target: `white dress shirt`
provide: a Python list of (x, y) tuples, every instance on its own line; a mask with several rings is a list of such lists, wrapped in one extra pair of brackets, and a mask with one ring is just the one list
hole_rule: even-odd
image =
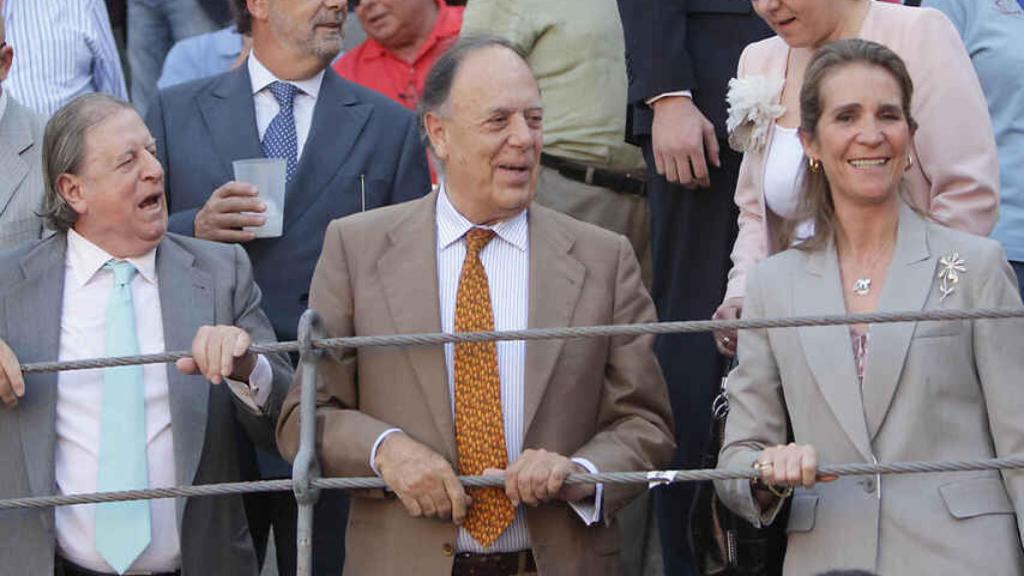
[(276, 81), (288, 82), (300, 89), (294, 98), (293, 111), (297, 142), (297, 160), (301, 159), (305, 144), (309, 134), (314, 110), (324, 75), (324, 70), (307, 79), (299, 81), (283, 81), (278, 78), (261, 63), (253, 53), (249, 56), (247, 64), (252, 85), (258, 133), (261, 143), (267, 129), (274, 117), (278, 114), (280, 107), (275, 97), (269, 89), (269, 85)]
[[(480, 258), (487, 276), (495, 331), (521, 330), (528, 328), (529, 296), (529, 239), (528, 214), (525, 210), (513, 218), (485, 227), (495, 231), (495, 237), (480, 251)], [(457, 292), (466, 252), (465, 234), (475, 225), (458, 212), (448, 199), (442, 180), (436, 203), (438, 285), (440, 312), (443, 333), (454, 333)], [(500, 341), (496, 343), (505, 439), (508, 462), (512, 463), (521, 455), (524, 432), (526, 341)], [(484, 548), (463, 528), (459, 529), (455, 548), (457, 552), (511, 552), (531, 549), (525, 518), (524, 506), (519, 505), (512, 523), (490, 548)], [(594, 502), (569, 503), (588, 526), (600, 518), (603, 487), (599, 484)], [(454, 344), (446, 344), (444, 348), (450, 399), (454, 397)], [(400, 430), (396, 428), (384, 432), (376, 441), (371, 452), (371, 466), (374, 465), (377, 447), (386, 436)], [(599, 471), (592, 463), (582, 457), (572, 459), (592, 473)], [(454, 402), (451, 406), (454, 421)]]
[[(103, 376), (102, 369), (59, 372), (56, 411), (55, 479), (59, 495), (96, 492), (99, 461)], [(107, 304), (113, 287), (113, 273), (103, 267), (113, 257), (72, 229), (68, 232), (59, 351), (59, 361), (105, 357)], [(143, 368), (149, 488), (176, 486), (176, 474), (167, 371), (175, 368), (165, 364), (146, 364)], [(141, 355), (166, 352), (154, 249), (141, 257), (128, 259), (138, 270), (131, 283), (132, 298)], [(84, 568), (109, 574), (114, 571), (95, 549), (94, 504), (55, 508), (55, 521), (57, 542), (61, 556)], [(174, 499), (149, 500), (151, 519), (151, 543), (132, 565), (131, 569), (158, 572), (172, 572), (180, 567), (180, 542), (177, 528)], [(269, 395), (271, 376), (269, 362), (262, 354), (251, 377), (255, 394), (244, 384), (235, 383), (232, 391), (245, 390), (243, 400), (250, 407), (262, 406)]]

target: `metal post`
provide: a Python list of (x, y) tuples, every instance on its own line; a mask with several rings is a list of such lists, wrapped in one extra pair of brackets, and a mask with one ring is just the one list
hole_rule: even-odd
[(319, 314), (308, 308), (301, 317), (299, 327), (299, 339), (301, 346), (300, 368), (302, 372), (300, 415), (300, 440), (299, 449), (293, 464), (293, 489), (298, 506), (297, 527), (297, 576), (310, 576), (312, 572), (312, 550), (314, 506), (319, 497), (319, 489), (312, 486), (310, 481), (320, 477), (320, 468), (316, 452), (316, 412), (317, 366), (323, 352), (313, 347), (312, 340), (325, 337)]

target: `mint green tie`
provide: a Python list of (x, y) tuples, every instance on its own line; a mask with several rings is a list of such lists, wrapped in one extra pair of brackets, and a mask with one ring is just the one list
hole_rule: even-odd
[[(103, 380), (100, 447), (97, 487), (98, 491), (118, 491), (148, 488), (143, 367), (138, 365), (103, 369)], [(96, 550), (119, 574), (124, 573), (149, 544), (151, 539), (150, 510), (148, 500), (97, 504), (95, 510), (95, 532)], [(131, 281), (137, 271), (130, 262), (111, 260), (104, 266), (114, 274), (114, 286), (108, 303), (106, 331), (106, 352), (108, 356), (124, 356), (140, 354), (132, 301)]]

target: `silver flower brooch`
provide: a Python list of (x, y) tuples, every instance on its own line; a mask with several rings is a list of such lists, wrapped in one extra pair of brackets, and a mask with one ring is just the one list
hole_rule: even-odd
[(960, 279), (960, 275), (966, 273), (966, 261), (960, 257), (957, 252), (953, 252), (940, 258), (939, 263), (939, 271), (937, 277), (939, 281), (940, 298), (940, 302), (953, 293)]

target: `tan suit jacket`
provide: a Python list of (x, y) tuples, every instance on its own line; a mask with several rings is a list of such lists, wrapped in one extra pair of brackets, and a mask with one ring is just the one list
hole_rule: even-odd
[[(858, 384), (848, 326), (837, 326), (743, 332), (738, 343), (740, 363), (727, 380), (730, 406), (720, 467), (751, 467), (761, 448), (786, 442), (786, 424), (791, 423), (796, 443), (815, 445), (821, 464), (978, 459), (1024, 454), (1024, 398), (1020, 385), (1024, 359), (1020, 346), (1024, 321), (1018, 319), (879, 324), (871, 325), (863, 386)], [(992, 471), (843, 478), (794, 493), (789, 524), (785, 574), (804, 576), (835, 568), (860, 568), (886, 575), (1024, 574), (1018, 518), (1024, 505), (1024, 471), (1000, 473)], [(1012, 273), (997, 242), (928, 223), (904, 206), (900, 217), (898, 241), (878, 306), (883, 311), (971, 309), (1022, 305)], [(744, 316), (748, 318), (845, 313), (837, 256), (832, 247), (809, 253), (792, 249), (763, 261), (750, 276)], [(772, 511), (761, 518), (746, 481), (718, 482), (719, 493), (730, 507), (753, 522), (771, 521)], [(953, 293), (942, 301), (938, 283), (939, 258), (956, 252), (967, 264)]]
[[(652, 336), (527, 342), (523, 448), (541, 448), (589, 460), (601, 471), (646, 470), (665, 465), (673, 451), (672, 422), (665, 385), (652, 350)], [(337, 220), (330, 225), (310, 291), (310, 306), (321, 313), (330, 336), (430, 333), (441, 331), (436, 252), (435, 193), (422, 199)], [(369, 461), (373, 442), (387, 429), (396, 426), (456, 464), (456, 443), (442, 346), (403, 348), (363, 348), (327, 358), (320, 365), (318, 434), (323, 473), (328, 476), (373, 476)], [(655, 319), (653, 304), (642, 286), (635, 254), (626, 239), (534, 204), (529, 209), (530, 258), (529, 327), (535, 328), (647, 322)], [(346, 539), (346, 574), (450, 574), (457, 531), (452, 523), (410, 517), (398, 500), (353, 497)], [(552, 504), (526, 510), (528, 530), (540, 572), (545, 575), (616, 574), (618, 542), (613, 517), (636, 491), (617, 486), (605, 486), (602, 523), (588, 528), (566, 504)], [(297, 381), (285, 402), (277, 436), (283, 454), (292, 459), (297, 449), (299, 388)]]
[[(928, 8), (914, 8), (872, 0), (858, 37), (886, 45), (903, 59), (914, 84), (912, 113), (919, 125), (912, 147), (914, 166), (906, 175), (911, 201), (942, 224), (979, 235), (988, 235), (996, 223), (999, 199), (999, 168), (995, 141), (985, 98), (969, 57), (956, 30), (941, 12)], [(778, 245), (778, 217), (765, 208), (763, 183), (766, 159), (772, 138), (769, 131), (767, 147), (745, 153), (734, 198), (740, 210), (738, 235), (732, 252), (733, 268), (730, 272), (726, 298), (743, 295), (746, 273), (758, 261), (787, 247)], [(789, 47), (780, 37), (776, 36), (747, 46), (738, 66), (738, 77), (759, 76), (782, 79), (786, 76)]]

